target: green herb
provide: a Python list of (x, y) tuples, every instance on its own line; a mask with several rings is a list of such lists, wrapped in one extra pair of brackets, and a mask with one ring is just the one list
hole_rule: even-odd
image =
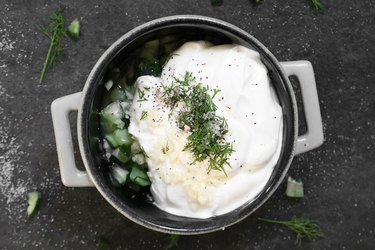
[(142, 111), (140, 120), (146, 119), (145, 118), (148, 116), (148, 112), (146, 111)]
[(300, 244), (302, 239), (306, 238), (310, 240), (315, 238), (324, 237), (324, 235), (320, 228), (318, 224), (318, 221), (304, 218), (300, 218), (294, 217), (291, 220), (287, 221), (272, 220), (268, 219), (258, 218), (259, 220), (271, 223), (279, 224), (283, 225), (287, 227), (295, 233), (296, 233), (297, 239), (296, 238), (296, 243)]
[(101, 235), (96, 245), (97, 247), (106, 248), (110, 247), (113, 244), (110, 242), (111, 241), (107, 239), (102, 236)]
[[(222, 117), (216, 115), (217, 106), (214, 104), (213, 99), (220, 90), (210, 90), (208, 87), (203, 87), (201, 83), (194, 85), (192, 84), (195, 80), (191, 73), (186, 72), (183, 79), (177, 79), (169, 86), (163, 85), (165, 102), (173, 109), (178, 103), (183, 103), (185, 107), (178, 113), (178, 124), (181, 129), (188, 128), (191, 132), (188, 138), (188, 142), (184, 149), (192, 152), (196, 161), (200, 162), (209, 159), (208, 173), (212, 170), (217, 170), (222, 171), (226, 174), (224, 166), (226, 165), (230, 167), (228, 160), (232, 152), (234, 152), (232, 144), (225, 141), (224, 137), (228, 132), (228, 126), (226, 120)], [(212, 95), (208, 94), (211, 91), (215, 93)]]
[(313, 4), (314, 9), (318, 11), (323, 10), (323, 6), (321, 2), (319, 1), (321, 0), (311, 0), (312, 2), (312, 6)]
[(147, 101), (147, 99), (145, 95), (146, 95), (145, 91), (140, 89), (139, 87), (138, 89), (138, 93), (139, 99), (137, 100), (138, 102)]
[(168, 241), (165, 246), (164, 249), (167, 250), (168, 250), (174, 247), (178, 246), (178, 244), (180, 237), (179, 235), (170, 235)]
[(67, 31), (70, 36), (74, 39), (77, 40), (79, 38), (80, 30), (80, 22), (76, 19), (74, 20), (73, 20), (69, 26), (68, 25)]
[(50, 18), (51, 23), (46, 27), (40, 29), (50, 40), (50, 44), (47, 55), (45, 59), (44, 63), (39, 82), (41, 84), (44, 79), (45, 73), (48, 68), (54, 65), (54, 64), (62, 54), (63, 48), (61, 42), (61, 38), (65, 35), (64, 26), (64, 19), (62, 14), (62, 10), (56, 10)]
[(37, 209), (38, 208), (41, 195), (39, 192), (36, 191), (28, 193), (28, 204), (27, 213), (29, 217), (34, 214)]
[(295, 198), (300, 198), (304, 197), (303, 183), (301, 181), (297, 181), (293, 179), (293, 178), (289, 176), (287, 182), (286, 196), (288, 197)]
[(165, 154), (169, 151), (169, 147), (168, 142), (167, 142), (165, 147), (163, 148), (162, 149), (162, 153)]
[(214, 6), (221, 6), (223, 4), (223, 0), (209, 0), (211, 1), (211, 5)]

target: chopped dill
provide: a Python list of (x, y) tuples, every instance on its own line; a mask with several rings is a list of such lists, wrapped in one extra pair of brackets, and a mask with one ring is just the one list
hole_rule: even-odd
[(145, 118), (148, 116), (148, 112), (146, 111), (142, 111), (140, 120), (146, 119)]
[[(164, 92), (163, 96), (167, 105), (174, 109), (178, 103), (182, 103), (185, 107), (178, 113), (178, 126), (182, 129), (188, 127), (191, 132), (188, 138), (188, 142), (184, 149), (192, 152), (196, 161), (200, 162), (209, 159), (208, 173), (212, 170), (217, 170), (222, 171), (226, 174), (225, 169), (225, 165), (230, 166), (229, 161), (229, 156), (234, 152), (232, 143), (226, 142), (224, 137), (228, 132), (228, 125), (226, 119), (215, 114), (217, 107), (212, 100), (220, 91), (216, 89), (211, 90), (208, 86), (204, 87), (201, 83), (194, 85), (195, 79), (190, 72), (186, 72), (183, 79), (177, 79), (176, 77), (171, 85), (162, 85)], [(213, 95), (210, 95), (209, 91), (213, 91)]]
[(146, 95), (145, 91), (140, 89), (139, 87), (138, 89), (138, 93), (139, 99), (137, 101), (139, 102), (146, 101), (148, 100), (145, 95)]
[(169, 149), (168, 142), (167, 142), (165, 147), (163, 148), (162, 149), (162, 153), (165, 154), (169, 151)]
[(50, 41), (50, 45), (44, 62), (43, 67), (39, 81), (39, 83), (42, 83), (47, 69), (53, 66), (55, 62), (59, 59), (63, 51), (61, 40), (62, 37), (65, 36), (64, 25), (64, 20), (62, 10), (57, 10), (51, 15), (50, 20), (51, 23), (46, 27), (43, 27), (40, 29), (42, 33), (46, 35)]

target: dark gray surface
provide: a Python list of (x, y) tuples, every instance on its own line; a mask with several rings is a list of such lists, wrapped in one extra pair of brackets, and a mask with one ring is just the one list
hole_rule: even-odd
[[(238, 224), (223, 231), (199, 236), (182, 237), (179, 244), (180, 249), (369, 249), (375, 249), (375, 183), (375, 156), (374, 152), (375, 138), (375, 2), (371, 0), (355, 1), (351, 0), (323, 1), (326, 10), (320, 14), (313, 11), (308, 0), (299, 1), (266, 0), (257, 8), (247, 0), (227, 1), (220, 7), (211, 7), (208, 0), (182, 1), (163, 0), (153, 1), (103, 1), (50, 3), (50, 1), (0, 1), (0, 116), (0, 214), (0, 249), (94, 249), (100, 235), (111, 240), (113, 249), (157, 249), (163, 247), (167, 236), (143, 228), (127, 220), (113, 209), (94, 188), (66, 188), (61, 183), (59, 173), (50, 112), (50, 104), (55, 98), (81, 90), (87, 76), (95, 62), (108, 46), (128, 30), (148, 20), (172, 14), (198, 14), (216, 17), (234, 24), (250, 32), (271, 50), (280, 61), (306, 59), (313, 63), (317, 81), (326, 140), (321, 148), (295, 158), (290, 170), (290, 175), (302, 179), (305, 185), (306, 197), (298, 201), (286, 199), (283, 194), (285, 185), (281, 186), (271, 199), (253, 215)], [(49, 42), (38, 31), (37, 26), (47, 23), (47, 17), (60, 6), (65, 6), (65, 16), (68, 23), (78, 16), (82, 24), (82, 35), (77, 43), (64, 39), (65, 54), (52, 70), (48, 71), (45, 81), (41, 86), (37, 83)], [(294, 244), (294, 235), (284, 228), (257, 221), (257, 217), (288, 219), (295, 215), (318, 219), (326, 237), (315, 241), (303, 241), (301, 248)], [(33, 190), (39, 190), (43, 196), (40, 208), (35, 217), (28, 220), (26, 214), (26, 193)]]

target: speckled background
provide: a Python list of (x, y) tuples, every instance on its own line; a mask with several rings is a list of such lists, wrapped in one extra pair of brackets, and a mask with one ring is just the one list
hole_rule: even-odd
[[(268, 47), (280, 61), (306, 59), (314, 65), (326, 140), (321, 148), (294, 158), (289, 174), (302, 179), (305, 185), (305, 198), (295, 201), (284, 197), (285, 182), (269, 201), (254, 214), (238, 224), (223, 231), (197, 236), (182, 237), (177, 249), (375, 249), (375, 151), (375, 2), (371, 0), (321, 0), (326, 9), (320, 14), (313, 10), (309, 0), (266, 0), (257, 7), (248, 0), (225, 1), (222, 7), (212, 7), (208, 0), (175, 1), (171, 0), (103, 1), (8, 1), (0, 0), (0, 236), (0, 249), (95, 249), (100, 235), (112, 241), (111, 249), (160, 249), (165, 245), (167, 235), (150, 231), (130, 222), (109, 205), (94, 188), (65, 188), (60, 179), (49, 104), (57, 97), (80, 91), (94, 63), (110, 44), (130, 29), (151, 19), (174, 14), (197, 14), (216, 17), (237, 25), (252, 34)], [(38, 85), (38, 79), (49, 43), (38, 30), (38, 26), (46, 24), (49, 15), (60, 6), (64, 7), (67, 23), (78, 17), (82, 25), (82, 37), (76, 42), (64, 38), (64, 53), (60, 61), (48, 72), (44, 84)], [(258, 221), (256, 217), (288, 219), (295, 215), (318, 219), (326, 238), (312, 241), (303, 241), (301, 246), (296, 246), (294, 235), (285, 228)], [(42, 194), (41, 206), (35, 217), (28, 219), (26, 215), (26, 193), (38, 189)]]

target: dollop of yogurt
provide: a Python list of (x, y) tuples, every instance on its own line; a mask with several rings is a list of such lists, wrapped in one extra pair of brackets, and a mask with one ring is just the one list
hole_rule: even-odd
[[(151, 191), (156, 205), (161, 209), (175, 215), (197, 218), (207, 218), (227, 213), (254, 199), (261, 191), (268, 181), (280, 155), (282, 136), (282, 111), (270, 82), (265, 65), (261, 61), (259, 53), (249, 48), (234, 44), (216, 46), (206, 41), (199, 41), (186, 43), (176, 50), (163, 68), (161, 77), (145, 76), (139, 77), (135, 83), (136, 89), (135, 97), (129, 112), (130, 118), (129, 131), (147, 155), (146, 159), (149, 169), (148, 174), (152, 182)], [(234, 151), (229, 158), (229, 166), (225, 166), (225, 172), (214, 170), (207, 172), (209, 164), (208, 159), (201, 162), (194, 161), (193, 153), (183, 149), (188, 142), (189, 129), (182, 129), (178, 127), (176, 113), (168, 107), (163, 100), (163, 87), (170, 85), (177, 79), (183, 78), (186, 72), (190, 72), (195, 79), (196, 84), (200, 83), (212, 89), (220, 90), (213, 100), (217, 107), (216, 114), (225, 118), (228, 124), (228, 132), (225, 136), (226, 141), (232, 143)]]

